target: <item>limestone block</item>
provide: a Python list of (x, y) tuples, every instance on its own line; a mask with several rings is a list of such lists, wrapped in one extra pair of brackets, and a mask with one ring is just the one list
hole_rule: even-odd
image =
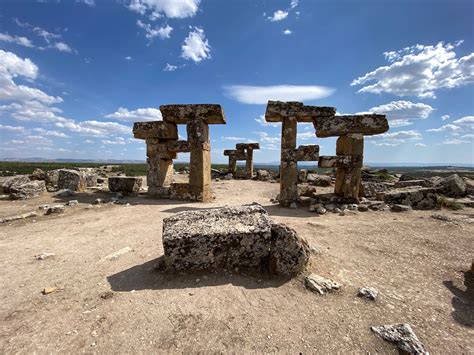
[(414, 209), (418, 209), (423, 210), (436, 208), (437, 200), (436, 190), (434, 188), (430, 188), (410, 187), (412, 188), (397, 189), (393, 190), (383, 193), (383, 198), (385, 203), (390, 204), (395, 204), (406, 205), (410, 206)]
[(236, 150), (251, 149), (260, 149), (260, 147), (259, 143), (240, 143), (236, 144)]
[(87, 185), (86, 182), (85, 173), (74, 170), (64, 169), (60, 169), (58, 177), (58, 189), (68, 189), (74, 191), (85, 191)]
[(155, 158), (159, 157), (165, 159), (176, 159), (178, 154), (174, 151), (170, 151), (168, 148), (168, 144), (166, 143), (151, 143), (147, 141), (146, 150), (148, 159), (149, 158)]
[(28, 175), (14, 175), (16, 176), (0, 177), (0, 192), (5, 193), (9, 193), (12, 186), (26, 184), (30, 182), (30, 179)]
[(318, 161), (319, 157), (319, 149), (320, 149), (319, 145), (301, 145), (297, 148), (296, 157), (297, 161)]
[(117, 176), (113, 177), (109, 177), (108, 182), (109, 190), (112, 192), (120, 192), (126, 195), (129, 194), (133, 194), (138, 193), (142, 185), (142, 179), (138, 177), (122, 177)]
[(320, 156), (318, 162), (318, 166), (321, 168), (330, 168), (349, 167), (347, 168), (356, 167), (362, 167), (362, 156)]
[(336, 142), (336, 155), (352, 155), (356, 156), (358, 155), (363, 156), (363, 151), (364, 143), (362, 134), (352, 134), (339, 137)]
[(208, 124), (225, 124), (226, 121), (222, 107), (217, 104), (179, 104), (175, 105), (160, 105), (160, 111), (162, 112), (163, 120), (166, 122), (170, 122), (178, 124), (186, 124), (190, 119), (197, 118)]
[(295, 117), (298, 122), (310, 122), (321, 117), (331, 117), (335, 115), (336, 111), (335, 107), (329, 107), (307, 106), (300, 102), (294, 102), (268, 101), (265, 116), (265, 120), (268, 122), (282, 122), (284, 118)]
[(133, 126), (133, 132), (134, 138), (141, 139), (153, 138), (157, 139), (172, 140), (170, 139), (177, 140), (178, 138), (178, 132), (176, 124), (160, 121), (147, 121), (145, 122), (135, 122)]
[(170, 185), (172, 181), (173, 177), (173, 162), (171, 159), (151, 158), (147, 159), (148, 166), (147, 183), (149, 187), (152, 186), (161, 187)]
[(40, 195), (46, 192), (46, 184), (44, 180), (34, 180), (27, 183), (18, 185), (18, 184), (10, 186), (10, 199), (26, 199), (35, 197)]
[(195, 144), (206, 143), (210, 143), (209, 130), (209, 125), (202, 120), (198, 118), (193, 119), (189, 120), (188, 119), (186, 128), (187, 130), (187, 135), (188, 141), (192, 148)]
[(348, 115), (344, 116), (322, 117), (313, 122), (316, 132), (317, 137), (341, 136), (354, 133), (357, 134), (371, 135), (380, 134), (388, 131), (389, 127), (388, 122), (385, 115), (371, 114), (366, 114), (364, 115)]

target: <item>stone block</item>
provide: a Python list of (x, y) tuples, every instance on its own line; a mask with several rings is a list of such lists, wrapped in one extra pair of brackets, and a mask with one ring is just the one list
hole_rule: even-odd
[(319, 156), (318, 166), (321, 168), (345, 168), (362, 167), (362, 156)]
[(268, 101), (265, 116), (265, 120), (268, 122), (282, 122), (285, 118), (292, 117), (296, 118), (297, 122), (310, 122), (321, 117), (331, 117), (335, 115), (336, 111), (335, 107), (329, 107), (307, 106), (300, 102), (296, 102)]
[(175, 105), (160, 105), (160, 111), (162, 112), (163, 120), (166, 122), (170, 122), (178, 124), (186, 124), (191, 119), (198, 118), (208, 124), (225, 124), (226, 122), (225, 116), (222, 107), (217, 104), (177, 104)]
[(318, 161), (319, 157), (319, 149), (320, 149), (319, 145), (300, 145), (297, 149), (296, 153), (296, 157), (297, 161)]
[(236, 145), (236, 149), (239, 150), (247, 149), (251, 149), (255, 150), (256, 149), (260, 149), (260, 147), (259, 143), (239, 143), (237, 144)]
[(19, 185), (17, 184), (11, 186), (9, 191), (11, 199), (26, 199), (35, 197), (40, 195), (46, 192), (46, 184), (44, 180), (34, 180), (24, 184)]
[(371, 114), (367, 114), (363, 115), (348, 115), (344, 116), (322, 117), (313, 122), (316, 130), (316, 136), (319, 137), (343, 136), (349, 134), (356, 134), (371, 135), (380, 134), (388, 131), (389, 127), (388, 122), (385, 115)]
[(28, 175), (16, 175), (14, 176), (0, 177), (0, 192), (5, 193), (10, 193), (10, 190), (12, 186), (26, 184), (30, 182), (30, 179)]
[(58, 189), (68, 189), (74, 191), (78, 191), (80, 192), (85, 191), (86, 187), (87, 187), (85, 173), (79, 171), (67, 169), (60, 169), (58, 175)]
[(141, 139), (146, 139), (150, 138), (166, 140), (178, 140), (178, 134), (177, 125), (175, 124), (162, 121), (147, 121), (145, 122), (135, 122), (133, 126), (133, 132), (134, 138)]
[(419, 180), (413, 180), (399, 181), (394, 183), (394, 187), (397, 188), (402, 188), (414, 186), (426, 187), (430, 187), (431, 183), (430, 185), (426, 180), (421, 179)]
[(437, 204), (437, 199), (436, 190), (433, 188), (426, 188), (410, 187), (412, 188), (397, 189), (386, 192), (382, 194), (384, 202), (388, 204), (395, 204), (411, 206), (414, 209), (424, 210), (431, 209), (435, 208)]
[(122, 177), (116, 176), (114, 177), (109, 177), (108, 182), (109, 190), (112, 192), (119, 192), (125, 195), (135, 194), (139, 192), (142, 185), (142, 178), (136, 177)]
[(466, 184), (464, 180), (456, 174), (454, 174), (440, 180), (436, 185), (437, 190), (444, 195), (451, 197), (463, 197), (466, 193)]
[(197, 211), (184, 211), (163, 220), (163, 244), (165, 255), (165, 264), (167, 268), (181, 270), (220, 269), (220, 268), (232, 270), (237, 267), (261, 270), (269, 270), (277, 274), (292, 275), (304, 270), (309, 258), (309, 248), (305, 240), (297, 236), (295, 231), (285, 226), (274, 224), (264, 209), (258, 205), (236, 207), (228, 207)]

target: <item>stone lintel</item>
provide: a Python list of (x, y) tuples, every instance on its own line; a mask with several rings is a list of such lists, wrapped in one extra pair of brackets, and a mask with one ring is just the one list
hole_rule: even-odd
[(222, 107), (217, 104), (175, 104), (171, 105), (160, 105), (160, 111), (162, 112), (163, 120), (167, 122), (171, 122), (177, 124), (185, 124), (190, 120), (197, 119), (209, 124), (225, 124), (226, 121)]
[(146, 146), (147, 157), (151, 158), (170, 159), (176, 159), (177, 155), (177, 153), (166, 149), (162, 149), (165, 144), (166, 143), (152, 144), (148, 143)]
[(319, 157), (319, 149), (320, 149), (319, 145), (302, 145), (297, 148), (297, 155), (296, 157), (298, 161), (318, 161)]
[(349, 115), (329, 117), (321, 117), (314, 121), (313, 123), (316, 130), (316, 136), (321, 138), (333, 136), (341, 136), (349, 134), (353, 134), (374, 135), (383, 133), (389, 130), (389, 125), (385, 115), (373, 114), (365, 114), (363, 115)]
[(231, 157), (236, 160), (246, 160), (247, 158), (247, 154), (244, 152), (246, 151), (236, 150), (224, 150), (224, 155), (227, 156)]
[(259, 143), (255, 143), (257, 142), (253, 143), (240, 143), (236, 144), (236, 149), (239, 150), (251, 149), (255, 150), (256, 149), (260, 149)]
[(331, 117), (335, 115), (336, 111), (334, 107), (307, 106), (300, 102), (290, 101), (291, 102), (273, 101), (268, 101), (265, 116), (265, 120), (268, 122), (282, 122), (284, 118), (295, 117), (298, 122), (311, 122), (322, 117)]
[(362, 167), (362, 156), (356, 156), (344, 155), (342, 156), (320, 156), (318, 162), (318, 168), (356, 168)]
[(178, 139), (178, 132), (176, 124), (166, 122), (162, 121), (147, 121), (145, 122), (135, 122), (133, 126), (133, 132), (134, 138), (141, 139), (146, 139), (153, 138), (158, 139), (169, 140)]

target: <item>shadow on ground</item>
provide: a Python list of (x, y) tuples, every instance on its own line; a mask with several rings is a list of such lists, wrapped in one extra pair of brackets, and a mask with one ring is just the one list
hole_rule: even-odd
[(452, 305), (454, 309), (452, 316), (455, 321), (460, 324), (467, 327), (474, 328), (474, 275), (472, 271), (465, 271), (464, 274), (464, 285), (466, 286), (466, 290), (464, 291), (460, 288), (454, 285), (453, 281), (444, 281), (443, 284), (450, 290), (453, 295), (452, 301)]
[(230, 284), (248, 289), (277, 288), (289, 281), (289, 278), (283, 278), (265, 273), (254, 273), (250, 274), (238, 273), (233, 273), (222, 271), (208, 271), (187, 273), (183, 272), (175, 272), (156, 270), (155, 265), (163, 263), (163, 256), (149, 261), (141, 265), (137, 265), (107, 277), (107, 279), (113, 291), (122, 292), (126, 292), (142, 290), (183, 289), (188, 288), (197, 288)]

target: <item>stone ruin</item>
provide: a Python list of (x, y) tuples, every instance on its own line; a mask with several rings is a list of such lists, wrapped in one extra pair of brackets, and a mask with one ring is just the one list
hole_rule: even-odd
[[(363, 136), (385, 133), (389, 128), (388, 122), (385, 115), (372, 114), (336, 116), (336, 108), (330, 107), (309, 106), (299, 102), (268, 101), (265, 117), (266, 122), (282, 122), (281, 147), (280, 182), (280, 192), (279, 199), (280, 205), (288, 207), (293, 203), (298, 202), (298, 172), (297, 165), (298, 161), (318, 161), (319, 168), (336, 168), (336, 175), (335, 194), (345, 199), (358, 201), (359, 195), (359, 188), (361, 181), (361, 170), (363, 162)], [(336, 156), (319, 156), (319, 145), (303, 145), (296, 148), (297, 128), (297, 122), (313, 123), (318, 138), (338, 136), (336, 147)]]
[(247, 179), (253, 179), (253, 150), (260, 149), (259, 143), (236, 143), (236, 149), (230, 150), (224, 150), (224, 155), (229, 157), (229, 162), (228, 173), (232, 174), (236, 178), (238, 175), (236, 169), (237, 165), (237, 161), (242, 160), (246, 160), (245, 171), (243, 177)]
[[(147, 178), (148, 186), (148, 194), (160, 198), (167, 198), (205, 202), (212, 200), (211, 187), (211, 150), (209, 134), (209, 124), (225, 124), (226, 120), (221, 106), (216, 104), (180, 104), (178, 105), (161, 105), (160, 109), (164, 121), (135, 122), (133, 129), (134, 138), (146, 140), (148, 172)], [(190, 168), (189, 183), (173, 183), (173, 161), (180, 152), (190, 152)], [(178, 140), (177, 124), (186, 124), (188, 140)]]

